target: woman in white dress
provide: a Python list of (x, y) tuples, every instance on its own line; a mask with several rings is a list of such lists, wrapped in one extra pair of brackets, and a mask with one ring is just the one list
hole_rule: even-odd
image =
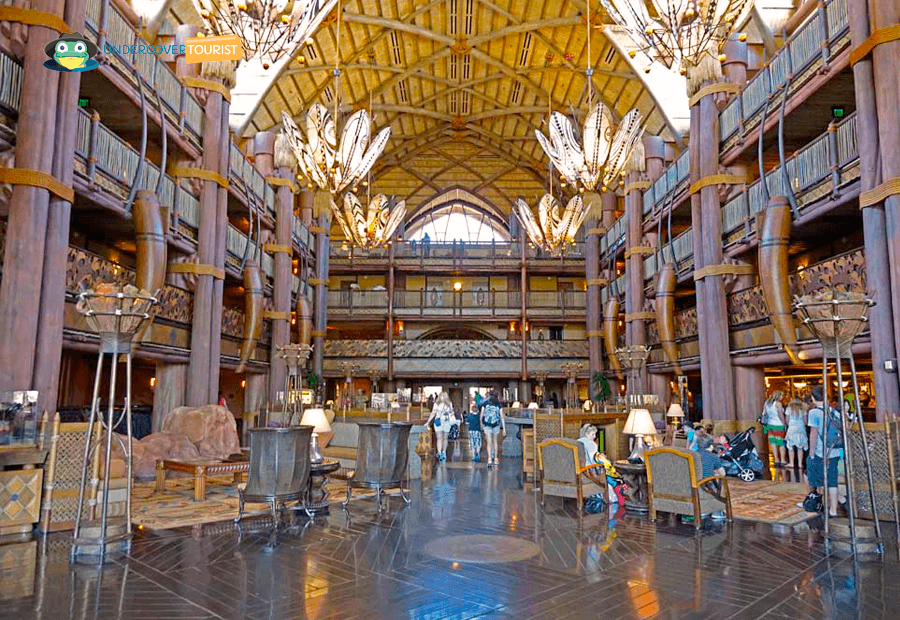
[[(804, 452), (808, 450), (808, 439), (806, 427), (806, 406), (799, 400), (795, 398), (791, 400), (785, 410), (785, 416), (787, 419), (787, 431), (785, 439), (788, 459), (787, 468), (801, 467), (803, 462)], [(796, 448), (797, 458), (794, 458)]]

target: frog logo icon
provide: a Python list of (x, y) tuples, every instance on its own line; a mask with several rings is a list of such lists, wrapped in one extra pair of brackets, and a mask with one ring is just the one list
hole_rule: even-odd
[(75, 33), (62, 35), (57, 39), (48, 43), (45, 47), (45, 53), (51, 58), (43, 64), (49, 69), (62, 72), (80, 72), (90, 70), (99, 66), (98, 61), (92, 58), (99, 52), (97, 45), (83, 37), (80, 33)]

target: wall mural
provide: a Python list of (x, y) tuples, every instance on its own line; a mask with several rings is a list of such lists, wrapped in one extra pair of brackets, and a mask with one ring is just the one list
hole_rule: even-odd
[[(394, 358), (496, 358), (505, 359), (521, 357), (521, 341), (485, 340), (395, 340), (394, 345)], [(329, 358), (359, 357), (364, 358), (387, 357), (387, 343), (383, 340), (330, 340), (325, 342), (325, 356)], [(548, 341), (532, 341), (528, 343), (528, 358), (571, 358), (582, 359), (588, 356), (587, 341)]]

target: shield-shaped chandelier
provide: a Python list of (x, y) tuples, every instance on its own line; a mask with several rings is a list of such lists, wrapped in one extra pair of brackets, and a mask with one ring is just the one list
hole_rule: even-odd
[(704, 53), (716, 59), (720, 45), (737, 29), (742, 13), (752, 5), (752, 0), (600, 0), (603, 7), (615, 23), (624, 28), (639, 49), (652, 59), (670, 68), (678, 68), (682, 74), (692, 67), (700, 65)]
[(359, 247), (369, 249), (388, 245), (395, 232), (404, 219), (407, 210), (404, 199), (395, 203), (383, 194), (379, 194), (371, 198), (365, 213), (359, 198), (353, 192), (347, 192), (344, 196), (342, 213), (332, 199), (331, 206), (333, 214), (346, 238)]
[(304, 135), (287, 112), (282, 112), (285, 135), (302, 171), (320, 188), (336, 194), (349, 187), (355, 187), (366, 175), (382, 152), (390, 136), (390, 127), (385, 127), (371, 139), (371, 120), (367, 110), (361, 109), (351, 115), (344, 126), (339, 145), (336, 141), (335, 123), (331, 113), (324, 105), (315, 102), (306, 114)]
[(574, 243), (576, 234), (585, 219), (589, 206), (579, 193), (570, 199), (564, 211), (560, 214), (560, 203), (551, 194), (545, 194), (540, 200), (538, 206), (538, 219), (536, 220), (529, 205), (520, 197), (515, 204), (517, 213), (529, 238), (534, 245), (554, 254), (560, 253), (566, 246)]
[(259, 58), (265, 68), (287, 55), (314, 33), (325, 17), (337, 5), (337, 0), (195, 0), (207, 34), (215, 36), (236, 35), (240, 39), (245, 59)]
[(580, 142), (576, 127), (570, 118), (559, 112), (553, 112), (549, 119), (549, 139), (539, 130), (535, 130), (536, 137), (556, 169), (578, 191), (594, 191), (599, 187), (604, 191), (617, 182), (622, 170), (641, 134), (641, 115), (637, 109), (630, 110), (615, 129), (612, 115), (603, 103), (596, 103), (590, 110), (585, 121)]

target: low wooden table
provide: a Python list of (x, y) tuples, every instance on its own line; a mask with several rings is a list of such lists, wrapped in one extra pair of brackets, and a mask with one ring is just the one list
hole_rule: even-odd
[(165, 489), (166, 471), (173, 471), (194, 474), (194, 501), (203, 501), (206, 496), (206, 480), (208, 476), (233, 474), (234, 484), (239, 484), (242, 480), (242, 475), (248, 472), (250, 464), (246, 455), (234, 455), (225, 460), (206, 458), (187, 460), (163, 460), (157, 462), (156, 491), (162, 493)]
[(628, 485), (626, 496), (625, 509), (641, 512), (649, 512), (648, 495), (648, 485), (646, 464), (642, 463), (630, 463), (626, 460), (619, 460), (612, 464)]
[[(340, 463), (336, 460), (326, 459), (321, 463), (312, 463), (310, 472), (309, 483), (309, 495), (305, 504), (301, 502), (301, 506), (306, 510), (313, 512), (324, 512), (328, 511), (329, 505), (328, 499), (329, 495), (326, 485), (328, 479), (328, 475), (340, 469)], [(314, 480), (318, 478), (321, 480), (318, 484)]]

